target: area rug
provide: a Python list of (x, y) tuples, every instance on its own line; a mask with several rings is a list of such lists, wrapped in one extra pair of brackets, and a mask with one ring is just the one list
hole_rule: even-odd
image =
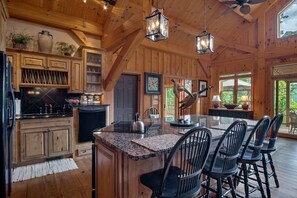
[(67, 159), (62, 159), (49, 161), (41, 163), (30, 165), (18, 167), (12, 170), (12, 182), (15, 182), (22, 181), (39, 177), (51, 174), (58, 173), (70, 170), (78, 169), (78, 167), (75, 162), (72, 158), (65, 158)]

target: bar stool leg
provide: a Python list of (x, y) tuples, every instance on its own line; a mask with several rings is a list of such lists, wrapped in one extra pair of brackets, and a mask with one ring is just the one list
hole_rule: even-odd
[(262, 188), (262, 183), (260, 178), (258, 168), (255, 162), (253, 165), (253, 169), (254, 168), (257, 179), (257, 180), (259, 187), (260, 193), (261, 191), (262, 198), (265, 198), (266, 197), (264, 193), (263, 186)]
[(232, 198), (236, 198), (236, 195), (234, 186), (232, 181), (231, 176), (227, 178), (228, 182), (229, 185), (232, 190), (231, 189)]
[(222, 182), (220, 178), (218, 179), (217, 180), (217, 187), (216, 198), (221, 198), (222, 196)]
[(273, 175), (275, 182), (277, 188), (279, 188), (279, 183), (276, 173), (272, 158), (270, 153), (268, 153), (268, 159), (270, 160), (270, 164), (273, 174)]
[(262, 152), (262, 161), (263, 169), (265, 180), (266, 190), (268, 198), (272, 197), (271, 196), (269, 181), (269, 179), (267, 167), (267, 162), (265, 156), (264, 152), (263, 154)]
[(248, 180), (248, 176), (247, 167), (245, 163), (243, 163), (242, 166), (244, 177), (244, 181), (245, 195), (246, 198), (249, 198), (249, 189)]

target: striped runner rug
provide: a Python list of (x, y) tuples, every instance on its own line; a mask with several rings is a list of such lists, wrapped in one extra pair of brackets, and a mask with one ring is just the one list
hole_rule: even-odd
[(12, 182), (15, 182), (22, 181), (39, 177), (51, 174), (63, 172), (70, 170), (78, 169), (78, 167), (75, 162), (72, 158), (64, 158), (66, 159), (61, 159), (49, 161), (41, 163), (30, 165), (18, 167), (12, 170)]

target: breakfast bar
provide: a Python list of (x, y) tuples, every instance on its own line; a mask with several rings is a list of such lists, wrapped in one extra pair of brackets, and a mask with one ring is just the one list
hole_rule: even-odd
[[(104, 128), (97, 130), (94, 134), (95, 139), (94, 150), (94, 158), (93, 165), (95, 169), (94, 178), (94, 189), (95, 197), (130, 197), (128, 198), (150, 197), (151, 191), (140, 184), (139, 177), (142, 174), (162, 167), (164, 160), (164, 154), (168, 153), (180, 137), (191, 128), (172, 127), (167, 119), (156, 119), (152, 120), (144, 120), (146, 127), (145, 133), (137, 133), (130, 131), (130, 121), (115, 123)], [(206, 127), (211, 131), (213, 144), (212, 147), (215, 147), (215, 143), (229, 126), (232, 123), (239, 118), (233, 118), (199, 115), (190, 115), (187, 119), (195, 123), (197, 126)], [(250, 129), (256, 125), (257, 121), (251, 120), (246, 120)]]

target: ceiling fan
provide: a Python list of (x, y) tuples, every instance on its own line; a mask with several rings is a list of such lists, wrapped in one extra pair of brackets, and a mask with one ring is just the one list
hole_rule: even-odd
[(242, 14), (249, 14), (251, 10), (251, 8), (249, 4), (255, 4), (262, 3), (267, 0), (235, 0), (231, 1), (224, 1), (221, 3), (228, 5), (235, 5), (233, 6), (232, 6), (227, 10), (223, 13), (223, 15), (226, 14), (235, 9), (239, 6), (240, 6), (240, 9), (239, 9)]

